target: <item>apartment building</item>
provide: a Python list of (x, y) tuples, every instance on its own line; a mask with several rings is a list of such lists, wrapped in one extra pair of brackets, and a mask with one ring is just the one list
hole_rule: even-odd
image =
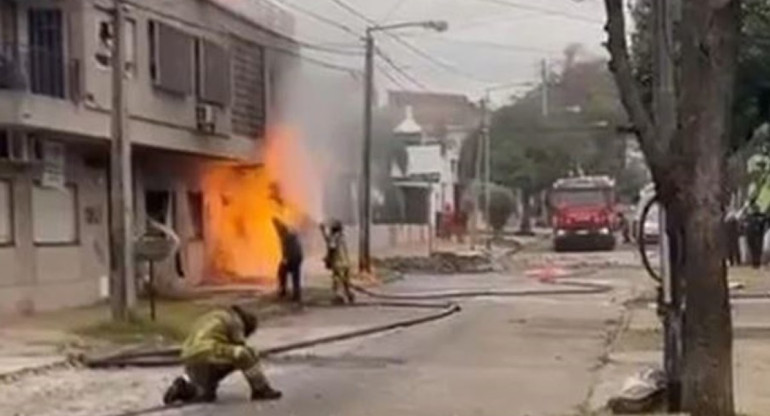
[[(112, 0), (0, 0), (0, 314), (33, 312), (91, 303), (106, 296), (110, 266), (109, 223), (109, 152), (111, 129), (112, 90), (111, 86)], [(182, 0), (178, 1), (130, 0), (126, 2), (128, 20), (125, 35), (128, 118), (128, 134), (133, 144), (134, 208), (138, 233), (148, 215), (175, 228), (183, 243), (179, 255), (156, 267), (165, 287), (197, 285), (207, 274), (206, 239), (206, 204), (213, 196), (203, 188), (203, 175), (209, 165), (230, 161), (260, 164), (266, 124), (275, 114), (282, 77), (294, 60), (293, 21), (290, 15), (265, 0)]]

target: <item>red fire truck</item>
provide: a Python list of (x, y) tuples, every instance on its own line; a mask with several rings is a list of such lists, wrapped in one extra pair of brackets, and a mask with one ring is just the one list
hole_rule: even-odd
[(551, 188), (549, 198), (552, 219), (554, 248), (557, 252), (572, 249), (583, 249), (614, 250), (616, 243), (614, 232), (617, 224), (617, 217), (615, 211), (615, 183), (613, 179), (607, 176), (582, 176), (557, 180)]

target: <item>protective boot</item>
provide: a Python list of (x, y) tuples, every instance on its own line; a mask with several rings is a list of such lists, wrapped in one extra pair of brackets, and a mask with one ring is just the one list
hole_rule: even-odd
[(344, 287), (345, 287), (346, 298), (349, 305), (350, 304), (354, 304), (355, 302), (355, 296), (351, 289), (350, 284), (346, 283)]
[(245, 371), (244, 374), (251, 389), (251, 400), (256, 401), (279, 400), (282, 396), (282, 392), (279, 391), (272, 388), (263, 373), (259, 365), (256, 365)]
[(177, 377), (165, 392), (163, 399), (164, 404), (168, 406), (182, 401), (184, 403), (193, 401), (196, 397), (197, 390), (195, 386), (190, 383), (183, 377)]

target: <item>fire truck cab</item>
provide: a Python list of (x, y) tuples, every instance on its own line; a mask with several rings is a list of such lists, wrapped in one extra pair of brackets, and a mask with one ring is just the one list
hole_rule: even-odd
[(607, 176), (584, 176), (560, 179), (555, 182), (550, 190), (549, 201), (552, 217), (554, 250), (559, 251), (582, 249), (613, 250), (616, 244), (615, 231), (617, 224), (617, 216), (615, 210), (615, 183), (613, 179)]

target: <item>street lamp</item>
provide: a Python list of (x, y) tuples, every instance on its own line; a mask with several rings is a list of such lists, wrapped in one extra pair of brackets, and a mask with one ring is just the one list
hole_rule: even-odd
[(408, 28), (420, 28), (442, 32), (448, 30), (448, 23), (443, 21), (422, 21), (418, 22), (406, 22), (367, 27), (365, 40), (366, 48), (364, 99), (364, 133), (362, 151), (362, 176), (359, 205), (360, 210), (359, 221), (359, 271), (366, 272), (371, 272), (371, 249), (370, 245), (371, 237), (371, 177), (372, 117), (374, 90), (374, 54), (375, 48), (374, 33)]

